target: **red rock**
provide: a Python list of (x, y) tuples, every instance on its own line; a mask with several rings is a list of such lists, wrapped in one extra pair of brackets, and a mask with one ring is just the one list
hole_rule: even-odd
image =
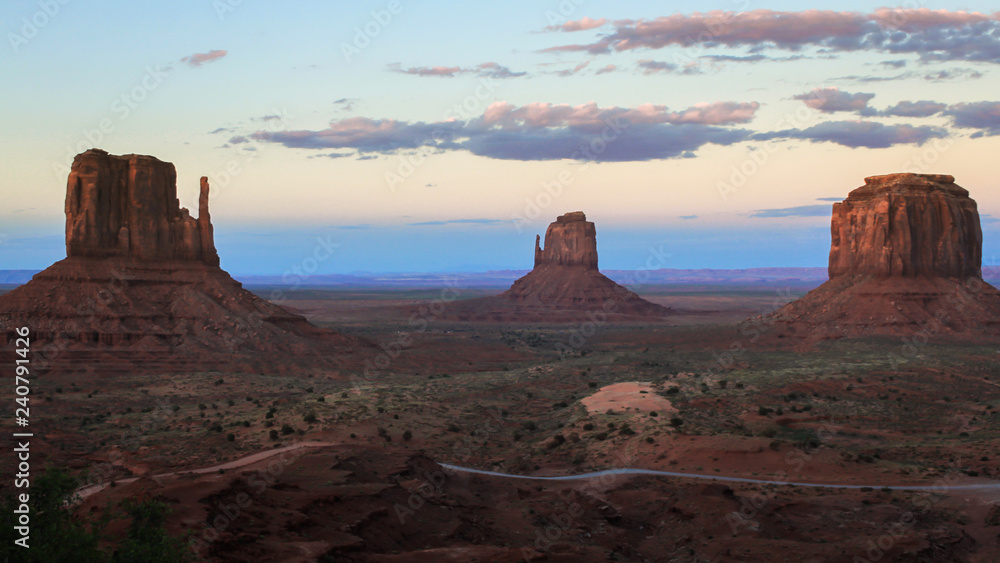
[(767, 318), (777, 326), (772, 334), (779, 338), (794, 337), (811, 341), (871, 335), (942, 337), (961, 335), (965, 338), (993, 337), (1000, 334), (1000, 291), (981, 280), (981, 231), (977, 206), (966, 190), (956, 185), (951, 175), (895, 174), (866, 178), (866, 185), (852, 191), (844, 202), (833, 204), (832, 239), (829, 266), (830, 280), (797, 301), (783, 307)]
[(916, 174), (895, 174), (866, 178), (866, 185), (852, 191), (844, 202), (833, 204), (832, 239), (828, 274), (832, 278), (843, 275), (866, 274), (877, 276), (933, 276), (957, 278), (980, 277), (982, 235), (977, 207), (966, 190), (956, 185), (952, 176)]
[(447, 315), (464, 320), (521, 321), (566, 321), (604, 319), (614, 320), (660, 318), (669, 314), (669, 309), (645, 300), (632, 291), (616, 283), (599, 272), (595, 225), (581, 212), (572, 212), (559, 217), (547, 228), (544, 248), (540, 247), (537, 235), (535, 245), (535, 264), (533, 270), (513, 284), (510, 289), (495, 297), (460, 301), (448, 307)]
[(149, 262), (179, 260), (199, 261), (218, 266), (219, 260), (215, 250), (208, 208), (208, 178), (201, 178), (200, 219), (191, 218), (186, 209), (180, 207), (176, 192), (176, 172), (174, 166), (150, 156), (135, 155), (115, 156), (99, 149), (91, 149), (75, 157), (68, 180), (66, 203), (66, 244), (68, 257), (99, 257), (118, 256)]
[(66, 205), (67, 258), (36, 274), (30, 282), (0, 297), (0, 344), (12, 341), (16, 327), (28, 325), (32, 332), (33, 351), (40, 351), (40, 365), (65, 369), (98, 365), (107, 373), (119, 369), (158, 369), (186, 362), (197, 372), (229, 362), (239, 354), (262, 353), (320, 358), (348, 349), (359, 342), (309, 324), (304, 317), (254, 295), (220, 269), (208, 207), (209, 189), (207, 178), (202, 177), (198, 219), (191, 218), (177, 201), (174, 166), (145, 155), (113, 156), (94, 148), (76, 157), (68, 182)]
[(584, 212), (571, 212), (557, 218), (556, 222), (550, 224), (546, 232), (544, 249), (539, 247), (539, 237), (536, 236), (535, 260), (534, 267), (550, 265), (567, 266), (581, 266), (586, 269), (598, 271), (597, 247), (596, 242), (596, 229), (593, 222), (587, 221)]

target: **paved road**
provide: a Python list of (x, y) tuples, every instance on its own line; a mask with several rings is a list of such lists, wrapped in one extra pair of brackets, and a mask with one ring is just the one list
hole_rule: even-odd
[[(467, 473), (514, 479), (549, 481), (569, 481), (593, 479), (611, 475), (645, 475), (729, 482), (796, 486), (835, 489), (858, 489), (867, 488), (903, 491), (933, 491), (937, 492), (983, 490), (1000, 490), (1000, 483), (991, 483), (952, 485), (889, 485), (883, 484), (855, 485), (822, 483), (780, 482), (769, 480), (704, 474), (672, 472), (632, 468), (612, 469), (573, 475), (553, 476), (532, 476), (509, 474), (441, 463), (441, 467), (454, 472)], [(324, 442), (300, 442), (287, 446), (263, 451), (228, 462), (203, 468), (184, 470), (155, 475), (154, 479), (185, 474), (202, 474), (243, 467), (291, 451), (308, 448), (335, 446), (340, 444)], [(103, 490), (110, 485), (111, 481), (79, 488), (76, 492), (80, 500), (84, 499)], [(137, 477), (115, 480), (115, 484), (125, 484), (137, 481)]]

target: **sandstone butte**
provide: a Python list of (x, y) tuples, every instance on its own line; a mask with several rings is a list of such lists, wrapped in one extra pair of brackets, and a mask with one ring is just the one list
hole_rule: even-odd
[(310, 325), (304, 317), (252, 294), (220, 268), (209, 211), (209, 186), (207, 178), (201, 178), (198, 218), (193, 218), (177, 199), (175, 167), (150, 156), (134, 155), (116, 156), (93, 148), (75, 157), (68, 180), (65, 208), (67, 257), (34, 276), (28, 283), (0, 297), (0, 343), (11, 343), (16, 328), (27, 325), (32, 331), (32, 349), (41, 362), (67, 367), (86, 358), (89, 365), (128, 365), (150, 367), (174, 365), (185, 358), (205, 369), (213, 360), (260, 352), (319, 356), (353, 342), (345, 337)]
[(534, 267), (528, 274), (518, 280), (506, 291), (497, 296), (456, 302), (447, 308), (446, 316), (467, 320), (543, 322), (552, 321), (654, 319), (662, 318), (669, 314), (669, 309), (645, 300), (630, 290), (616, 283), (599, 272), (595, 223), (586, 220), (585, 213), (577, 211), (561, 215), (547, 227), (543, 248), (537, 235), (535, 243)]
[(782, 307), (768, 318), (775, 323), (775, 336), (819, 340), (870, 335), (941, 337), (957, 334), (976, 337), (1000, 334), (1000, 292), (981, 278), (982, 236), (976, 201), (948, 175), (903, 173), (865, 178), (865, 185), (852, 191), (844, 201), (833, 205), (828, 281), (799, 300)]

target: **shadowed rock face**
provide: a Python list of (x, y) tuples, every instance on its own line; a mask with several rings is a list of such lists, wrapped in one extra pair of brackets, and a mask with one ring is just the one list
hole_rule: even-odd
[(176, 192), (176, 172), (174, 166), (150, 156), (135, 155), (115, 156), (99, 149), (91, 149), (75, 157), (68, 181), (65, 209), (66, 215), (66, 245), (68, 257), (120, 257), (147, 262), (170, 261), (198, 261), (211, 265), (219, 265), (219, 259), (215, 249), (208, 207), (208, 178), (201, 178), (201, 193), (198, 219), (192, 218), (187, 209), (180, 207)]
[(896, 276), (931, 276), (955, 278), (980, 277), (982, 236), (976, 203), (966, 190), (955, 184), (953, 176), (906, 173), (866, 178), (866, 184), (850, 193), (846, 200), (833, 205), (832, 240), (829, 264), (829, 277), (860, 274), (883, 277)]
[(966, 338), (994, 337), (1000, 333), (1000, 291), (981, 280), (981, 231), (977, 206), (966, 190), (955, 184), (953, 176), (904, 173), (866, 178), (866, 184), (850, 193), (847, 199), (833, 206), (832, 235), (829, 269), (830, 280), (797, 301), (790, 303), (767, 318), (777, 324), (776, 336), (816, 340), (873, 335), (883, 335), (939, 337), (959, 334)]

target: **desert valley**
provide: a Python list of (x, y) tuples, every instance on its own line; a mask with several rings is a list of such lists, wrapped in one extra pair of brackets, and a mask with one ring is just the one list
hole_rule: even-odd
[(216, 561), (705, 561), (822, 560), (994, 560), (1000, 553), (1000, 482), (997, 350), (1000, 327), (1000, 293), (981, 278), (981, 237), (975, 203), (950, 177), (906, 174), (872, 178), (834, 208), (829, 281), (807, 293), (800, 283), (640, 285), (643, 297), (599, 274), (595, 226), (580, 212), (562, 215), (535, 244), (535, 268), (504, 292), (446, 284), (440, 288), (303, 288), (284, 292), (281, 306), (267, 300), (280, 286), (244, 288), (219, 268), (208, 208), (210, 188), (204, 179), (198, 220), (177, 206), (174, 167), (155, 158), (91, 150), (76, 157), (66, 192), (67, 258), (0, 297), (5, 365), (16, 362), (20, 324), (30, 325), (32, 464), (77, 475), (72, 512), (80, 521), (111, 521), (104, 542), (124, 541), (128, 518), (114, 508), (140, 499), (164, 503), (163, 528), (187, 556)]
[(1000, 10), (987, 0), (910, 0), (889, 6), (867, 0), (812, 2), (510, 0), (504, 3), (185, 0), (170, 2), (15, 0), (0, 3), (3, 121), (0, 133), (0, 397), (5, 447), (0, 454), (0, 560), (4, 563), (592, 563), (918, 563), (1000, 561), (1000, 195), (995, 156), (1000, 150)]

